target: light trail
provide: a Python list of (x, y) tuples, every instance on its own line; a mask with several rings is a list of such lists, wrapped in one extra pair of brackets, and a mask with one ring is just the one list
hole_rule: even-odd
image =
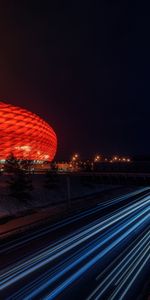
[[(119, 299), (121, 300), (124, 299), (125, 294), (126, 294), (133, 283), (137, 277), (148, 261), (150, 261), (150, 243), (147, 248), (142, 255), (141, 255), (129, 274), (128, 274), (123, 282), (122, 281), (120, 285), (112, 296), (111, 294), (111, 298), (108, 299), (111, 300), (118, 299), (118, 295), (122, 288), (123, 290), (121, 294)], [(126, 288), (124, 288), (125, 284), (130, 277), (131, 279), (132, 280), (128, 284)], [(133, 276), (135, 269), (136, 271), (136, 272), (134, 276), (132, 278), (132, 274)], [(137, 269), (138, 266), (138, 271)]]
[[(148, 231), (135, 245), (127, 254), (115, 268), (113, 268), (112, 272), (102, 281), (87, 299), (88, 300), (96, 300), (100, 299), (103, 295), (109, 288), (115, 281), (115, 285), (117, 285), (122, 278), (123, 278), (125, 274), (132, 265), (136, 261), (138, 257), (140, 257), (142, 252), (146, 250), (145, 249), (149, 243), (150, 231)], [(115, 280), (118, 278), (118, 281)], [(134, 262), (133, 260), (134, 258)], [(122, 276), (121, 274), (122, 272)]]
[(141, 188), (133, 192), (128, 193), (119, 197), (113, 198), (112, 199), (105, 202), (106, 203), (101, 203), (92, 209), (79, 213), (74, 216), (69, 217), (65, 220), (57, 222), (55, 225), (51, 225), (46, 228), (38, 230), (38, 233), (31, 234), (31, 233), (26, 237), (20, 237), (16, 239), (16, 241), (7, 242), (3, 245), (0, 245), (0, 254), (5, 253), (13, 249), (29, 242), (33, 240), (41, 238), (42, 236), (66, 226), (87, 217), (99, 212), (104, 209), (112, 206), (123, 201), (138, 195), (144, 192), (148, 193), (144, 196), (149, 195), (150, 188), (146, 187), (145, 188)]
[[(115, 247), (119, 243), (132, 232), (147, 219), (149, 218), (147, 217), (146, 216), (142, 222), (142, 220), (140, 221), (120, 237), (117, 239), (96, 256), (92, 259), (78, 271), (71, 276), (59, 286), (48, 295), (45, 298), (44, 296), (44, 300), (50, 300), (54, 299), (66, 288), (72, 283), (76, 280), (82, 275), (95, 265), (100, 259), (110, 251), (111, 251), (113, 247)], [(27, 298), (26, 296), (25, 300), (29, 300), (28, 296)]]
[[(120, 295), (125, 295), (129, 293), (131, 285), (136, 282), (137, 278), (143, 271), (149, 260), (148, 252), (149, 248), (149, 233), (147, 229), (150, 223), (149, 219), (150, 205), (150, 195), (144, 195), (137, 198), (132, 204), (128, 202), (121, 208), (117, 210), (86, 225), (54, 243), (50, 246), (47, 246), (35, 254), (28, 256), (20, 261), (2, 270), (0, 274), (0, 286), (1, 292), (7, 293), (11, 289), (11, 296), (7, 295), (7, 300), (18, 300), (22, 299), (27, 300), (40, 298), (46, 300), (57, 299), (61, 294), (63, 300), (63, 294), (76, 282), (84, 276), (89, 276), (94, 266), (101, 266), (101, 264), (107, 262), (107, 257), (112, 257), (112, 261), (106, 267), (105, 273), (101, 282), (96, 286), (101, 274), (95, 276), (95, 287), (87, 299), (90, 300), (99, 300), (113, 285), (113, 290), (110, 297), (111, 300), (122, 299)], [(113, 201), (116, 203), (129, 199), (127, 195)], [(116, 251), (120, 253), (116, 262), (114, 258)], [(19, 289), (12, 292), (13, 286), (22, 286)], [(121, 252), (122, 247), (126, 247), (126, 251)], [(106, 203), (106, 207), (110, 205), (111, 201)], [(129, 285), (129, 278), (133, 282)], [(83, 218), (79, 215), (80, 219)]]
[[(74, 260), (72, 264), (68, 263), (70, 264), (64, 269), (60, 271), (54, 276), (54, 274), (51, 275), (51, 279), (47, 280), (42, 286), (40, 281), (40, 287), (38, 287), (39, 283), (35, 286), (35, 290), (31, 293), (30, 293), (28, 297), (25, 297), (25, 296), (27, 292), (27, 289), (25, 294), (20, 294), (19, 292), (19, 295), (15, 294), (15, 299), (21, 299), (22, 296), (25, 300), (33, 299), (41, 292), (49, 286), (56, 281), (57, 282), (60, 277), (73, 268), (82, 261), (89, 256), (96, 250), (97, 250), (114, 237), (120, 232), (124, 230), (129, 224), (134, 223), (132, 222), (138, 219), (136, 218), (132, 221), (131, 221), (124, 225), (124, 228), (119, 229), (110, 236), (109, 236), (102, 241), (101, 244), (97, 244), (95, 247), (91, 247), (88, 253), (86, 249), (83, 254), (79, 258)], [(120, 237), (109, 245), (106, 249), (102, 250), (102, 252), (93, 259), (86, 265), (82, 268), (75, 274), (74, 274), (72, 278), (67, 280), (65, 284), (65, 288), (73, 282), (72, 280), (74, 279), (75, 281), (77, 275), (81, 276), (82, 272), (84, 272), (91, 267), (92, 264), (96, 262), (110, 251), (112, 250), (112, 245), (113, 247), (116, 245), (129, 234), (133, 231), (144, 221), (149, 217), (146, 216), (145, 218), (133, 226), (131, 230), (130, 228), (127, 233), (125, 232), (123, 236), (120, 239)], [(51, 298), (45, 298), (48, 299), (54, 299), (55, 297), (53, 297), (55, 293), (55, 296), (56, 296), (62, 291), (62, 287), (64, 286), (64, 282), (63, 285), (56, 290), (54, 294), (47, 296)]]
[(116, 223), (131, 214), (134, 213), (142, 207), (149, 205), (149, 197), (145, 197), (140, 203), (136, 203), (126, 208), (120, 212), (115, 214), (107, 219), (95, 225), (91, 225), (88, 229), (81, 231), (78, 235), (77, 233), (72, 237), (69, 236), (67, 240), (61, 242), (57, 245), (48, 250), (44, 251), (39, 255), (38, 255), (33, 258), (29, 259), (21, 264), (21, 263), (16, 267), (9, 268), (3, 271), (3, 275), (0, 275), (1, 282), (0, 287), (2, 289), (8, 285), (6, 284), (11, 284), (20, 279), (28, 275), (34, 271), (47, 264), (57, 258), (61, 255), (64, 254), (94, 236)]

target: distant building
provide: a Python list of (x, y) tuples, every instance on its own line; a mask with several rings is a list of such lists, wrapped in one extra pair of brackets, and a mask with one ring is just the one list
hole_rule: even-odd
[(72, 171), (72, 165), (69, 164), (71, 163), (63, 162), (58, 162), (57, 165), (58, 171), (69, 172), (67, 171)]

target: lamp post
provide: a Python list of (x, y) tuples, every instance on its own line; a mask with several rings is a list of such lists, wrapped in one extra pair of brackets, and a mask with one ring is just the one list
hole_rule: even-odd
[(77, 153), (73, 155), (71, 161), (72, 165), (74, 170), (77, 170), (78, 165), (79, 161), (79, 153), (78, 155)]

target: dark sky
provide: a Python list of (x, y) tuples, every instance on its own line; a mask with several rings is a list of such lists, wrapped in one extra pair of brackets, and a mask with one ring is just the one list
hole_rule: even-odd
[(109, 154), (117, 153), (130, 154), (150, 154), (149, 128), (150, 90), (150, 78), (149, 74), (150, 62), (150, 36), (149, 7), (144, 7), (144, 3), (136, 1), (129, 5), (127, 1), (113, 1), (109, 0), (97, 1), (6, 1), (0, 4), (0, 97), (13, 104), (23, 106), (41, 115), (52, 125), (58, 135), (58, 149), (57, 158), (68, 158), (75, 151), (79, 152), (83, 158), (98, 152)]

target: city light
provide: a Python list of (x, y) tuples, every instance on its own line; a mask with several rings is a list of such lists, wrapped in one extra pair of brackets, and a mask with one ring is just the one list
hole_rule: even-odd
[(131, 162), (131, 159), (128, 157), (127, 157), (113, 156), (110, 160), (111, 164), (113, 162), (124, 162), (122, 163), (129, 162), (127, 163)]
[(99, 162), (101, 160), (101, 156), (100, 155), (96, 155), (94, 159), (94, 162)]
[(77, 161), (79, 158), (79, 153), (78, 155), (77, 153), (73, 155), (71, 160), (73, 161)]

